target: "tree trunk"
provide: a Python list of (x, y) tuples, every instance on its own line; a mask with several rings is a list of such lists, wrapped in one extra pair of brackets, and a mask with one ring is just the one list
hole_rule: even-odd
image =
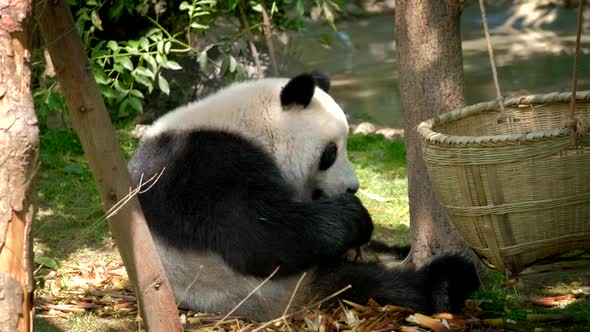
[[(37, 0), (36, 5), (41, 31), (66, 100), (73, 125), (78, 134), (104, 206), (108, 211), (130, 193), (131, 183), (127, 167), (101, 94), (97, 86), (80, 37), (77, 31), (73, 17), (64, 0), (47, 1)], [(181, 327), (175, 302), (162, 265), (148, 229), (137, 197), (134, 196), (109, 219), (112, 232), (130, 278), (135, 286), (141, 315), (149, 331), (180, 331)]]
[(30, 90), (31, 78), (31, 46), (32, 34), (31, 1), (12, 1), (0, 5), (0, 183), (0, 331), (32, 331), (32, 296), (33, 292), (31, 231), (34, 211), (32, 203), (34, 192), (31, 183), (37, 168), (39, 136), (32, 95)]
[(411, 262), (419, 266), (423, 264), (435, 254), (447, 251), (464, 250), (466, 246), (449, 221), (432, 188), (422, 156), (420, 138), (415, 129), (420, 122), (443, 112), (464, 106), (462, 53), (460, 33), (460, 18), (463, 0), (401, 0), (396, 2), (395, 25), (396, 44), (398, 52), (399, 85), (406, 138), (408, 182), (412, 244)]

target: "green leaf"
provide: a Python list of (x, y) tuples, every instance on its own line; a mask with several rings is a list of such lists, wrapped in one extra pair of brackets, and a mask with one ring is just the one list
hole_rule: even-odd
[(142, 56), (145, 60), (150, 65), (152, 73), (153, 72), (157, 72), (159, 67), (157, 63), (155, 58), (150, 54), (143, 54)]
[(135, 55), (139, 53), (139, 50), (136, 48), (131, 47), (133, 46), (125, 46), (125, 50), (129, 53)]
[(192, 16), (194, 18), (207, 15), (209, 15), (212, 13), (209, 11), (202, 11), (198, 12)]
[(197, 59), (198, 63), (199, 63), (200, 69), (203, 73), (207, 74), (208, 72), (208, 58), (207, 53), (208, 49), (204, 49), (200, 54)]
[(138, 49), (140, 45), (140, 42), (137, 40), (129, 40), (128, 43), (128, 45), (135, 49)]
[(159, 53), (157, 54), (156, 55), (156, 60), (159, 65), (165, 67), (167, 63), (167, 58), (165, 54)]
[(59, 110), (62, 108), (63, 104), (62, 99), (63, 101), (63, 97), (60, 93), (56, 93), (50, 92), (47, 96), (47, 102), (46, 100), (47, 105), (50, 109)]
[(130, 71), (133, 71), (133, 65), (131, 61), (128, 57), (122, 56), (120, 56), (116, 58), (116, 62), (121, 64), (124, 68)]
[(123, 0), (116, 0), (115, 3), (110, 6), (108, 13), (109, 18), (114, 19), (112, 20), (117, 21), (121, 16), (123, 12), (125, 1)]
[(117, 94), (113, 89), (108, 86), (100, 84), (99, 85), (99, 89), (104, 97), (108, 99), (116, 99), (117, 95)]
[(137, 75), (140, 75), (154, 79), (155, 77), (154, 73), (148, 69), (144, 67), (137, 67), (134, 72), (136, 76)]
[(237, 65), (237, 62), (235, 58), (231, 55), (229, 57), (229, 70), (232, 74), (236, 69)]
[(174, 61), (168, 60), (166, 66), (166, 68), (173, 70), (179, 70), (183, 68), (178, 63)]
[(107, 44), (107, 45), (111, 50), (116, 51), (117, 51), (119, 47), (117, 42), (113, 40), (110, 40)]
[(187, 10), (193, 7), (186, 1), (185, 1), (181, 2), (181, 3), (179, 7), (180, 10)]
[(152, 82), (147, 78), (145, 76), (135, 75), (134, 77), (136, 82), (147, 87), (149, 88), (147, 89), (153, 88)]
[(303, 0), (297, 0), (295, 6), (295, 10), (298, 17), (302, 17), (304, 14), (304, 7)]
[(138, 98), (131, 96), (127, 99), (127, 100), (132, 109), (139, 112), (143, 112), (143, 107), (140, 100)]
[(235, 9), (239, 2), (239, 0), (230, 0), (226, 1), (226, 2), (228, 10), (230, 10), (231, 11)]
[(129, 93), (129, 90), (121, 90), (116, 92), (117, 94), (117, 96), (115, 100), (115, 104), (117, 104), (119, 103), (127, 97)]
[(91, 14), (91, 19), (92, 23), (95, 27), (101, 31), (103, 31), (102, 22), (97, 11), (92, 11)]
[(144, 99), (144, 96), (142, 92), (136, 89), (132, 89), (130, 93), (131, 95), (136, 97), (139, 98)]
[(171, 42), (169, 41), (165, 43), (164, 48), (166, 54), (168, 54), (170, 52), (171, 46)]
[(241, 81), (245, 80), (246, 78), (246, 73), (244, 68), (240, 63), (237, 68), (236, 75), (236, 80)]
[(221, 67), (221, 75), (225, 75), (229, 67), (229, 57), (225, 57), (223, 60)]
[(215, 0), (198, 0), (200, 1), (196, 1), (195, 5), (202, 6), (213, 6), (217, 4), (217, 1)]
[(52, 258), (44, 256), (40, 256), (42, 257), (38, 257), (33, 261), (38, 264), (44, 266), (53, 270), (55, 270), (58, 268), (58, 264), (56, 260)]
[(99, 41), (93, 48), (91, 54), (91, 58), (96, 58), (102, 55), (106, 55), (107, 52), (103, 48), (106, 43), (106, 41), (102, 40), (103, 41)]
[(113, 85), (114, 89), (118, 92), (121, 93), (125, 93), (125, 96), (127, 92), (127, 88), (123, 86), (120, 80), (116, 80)]
[(94, 71), (95, 81), (99, 84), (108, 84), (112, 82), (112, 78), (109, 78), (103, 71), (99, 69)]
[(205, 30), (203, 29), (208, 29), (209, 27), (208, 25), (204, 25), (197, 22), (192, 22), (190, 26), (191, 28), (200, 29)]
[(165, 93), (167, 95), (169, 95), (170, 90), (169, 85), (167, 81), (163, 76), (159, 75), (158, 76), (158, 85), (161, 91)]
[(128, 99), (124, 99), (120, 104), (118, 110), (118, 114), (120, 115), (124, 113), (125, 113), (126, 109), (127, 111), (128, 102), (129, 104)]
[(146, 51), (149, 51), (149, 40), (145, 37), (142, 36), (139, 41), (140, 46)]

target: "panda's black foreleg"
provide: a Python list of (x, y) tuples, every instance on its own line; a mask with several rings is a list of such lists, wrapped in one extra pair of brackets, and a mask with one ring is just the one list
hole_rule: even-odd
[[(276, 199), (259, 200), (247, 206), (238, 202), (224, 204), (233, 208), (224, 211), (222, 216), (216, 219), (216, 223), (207, 230), (208, 234), (209, 249), (219, 253), (230, 266), (241, 273), (258, 276), (266, 276), (279, 265), (279, 276), (291, 275), (315, 266), (339, 261), (343, 254), (349, 249), (369, 241), (373, 228), (370, 216), (358, 198), (351, 194), (343, 194), (332, 199), (307, 202), (299, 202)], [(222, 237), (224, 241), (215, 241)]]
[(424, 267), (420, 269), (401, 267), (389, 269), (378, 263), (348, 263), (335, 267), (323, 268), (318, 271), (314, 283), (315, 290), (320, 294), (329, 294), (351, 285), (351, 289), (343, 293), (340, 297), (363, 305), (371, 298), (383, 305), (389, 304), (408, 307), (420, 312), (430, 313), (437, 312), (459, 312), (466, 298), (477, 289), (479, 282), (473, 263), (465, 255), (453, 254), (437, 257)]

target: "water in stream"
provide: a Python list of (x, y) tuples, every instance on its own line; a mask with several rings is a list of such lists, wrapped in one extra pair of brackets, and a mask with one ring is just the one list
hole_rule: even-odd
[[(315, 25), (290, 44), (289, 51), (296, 62), (289, 64), (289, 71), (297, 72), (311, 68), (319, 68), (330, 74), (333, 80), (333, 95), (355, 122), (366, 120), (389, 127), (401, 127), (399, 94), (394, 36), (394, 18), (390, 14), (362, 19), (344, 21), (338, 24), (338, 32), (334, 32), (325, 26)], [(549, 8), (535, 11), (526, 7), (493, 8), (487, 11), (501, 88), (504, 96), (570, 90), (575, 40), (576, 10)], [(478, 7), (468, 6), (461, 17), (466, 99), (468, 104), (495, 99), (495, 95), (487, 51)], [(579, 68), (578, 90), (590, 89), (590, 28), (582, 36), (582, 50)], [(318, 41), (327, 38), (331, 41), (331, 47), (325, 47)]]

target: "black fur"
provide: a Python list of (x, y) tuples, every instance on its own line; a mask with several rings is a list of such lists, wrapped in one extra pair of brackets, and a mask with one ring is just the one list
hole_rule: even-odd
[(348, 249), (368, 242), (374, 226), (370, 217), (358, 198), (351, 194), (343, 194), (335, 198), (306, 202), (293, 201), (294, 193), (286, 183), (273, 159), (262, 148), (234, 134), (204, 130), (179, 133), (162, 134), (142, 141), (130, 162), (130, 172), (135, 185), (139, 183), (142, 171), (146, 180), (166, 168), (162, 176), (152, 188), (138, 196), (151, 232), (178, 249), (216, 252), (222, 256), (229, 266), (241, 273), (258, 276), (268, 276), (276, 266), (280, 266), (279, 275), (289, 275), (341, 256)]
[(318, 272), (315, 282), (316, 289), (321, 290), (327, 295), (343, 288), (349, 284), (353, 287), (349, 290), (340, 296), (357, 303), (364, 304), (371, 298), (383, 305), (390, 304), (409, 307), (415, 310), (426, 313), (443, 312), (461, 312), (464, 300), (480, 286), (473, 262), (468, 257), (459, 254), (446, 254), (438, 257), (421, 269), (399, 267), (392, 269), (387, 269), (378, 263), (346, 263), (340, 266), (325, 268)]
[(313, 76), (307, 73), (303, 73), (293, 78), (282, 88), (280, 95), (281, 104), (286, 110), (291, 106), (296, 105), (303, 106), (304, 108), (308, 106), (312, 99), (315, 91), (316, 83)]

